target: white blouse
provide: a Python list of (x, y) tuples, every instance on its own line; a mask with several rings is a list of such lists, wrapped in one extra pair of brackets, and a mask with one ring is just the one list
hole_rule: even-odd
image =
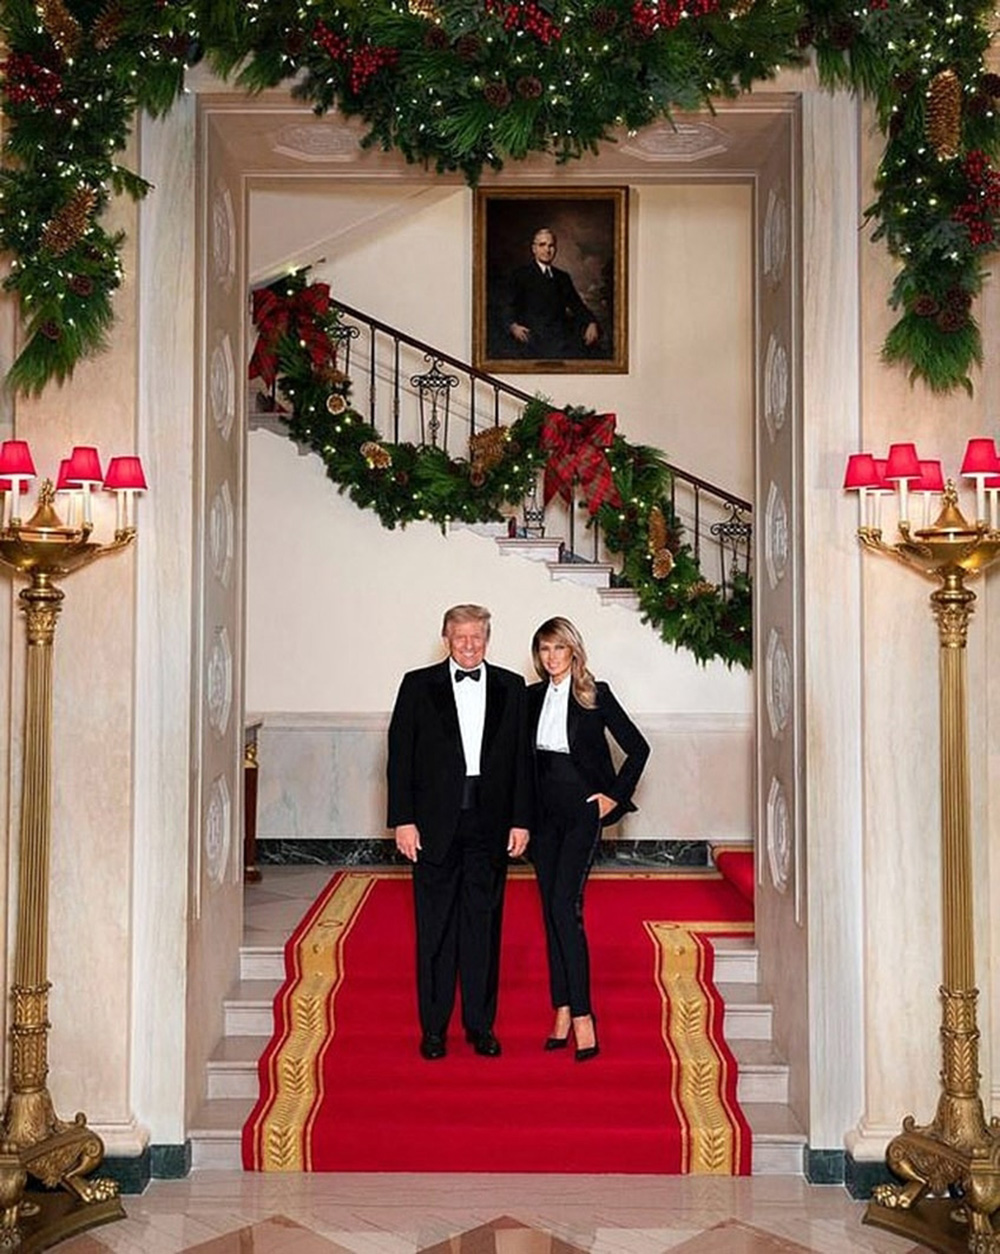
[(549, 683), (545, 694), (536, 732), (536, 747), (541, 750), (568, 753), (569, 749), (567, 724), (569, 699), (572, 683), (568, 677), (558, 684)]

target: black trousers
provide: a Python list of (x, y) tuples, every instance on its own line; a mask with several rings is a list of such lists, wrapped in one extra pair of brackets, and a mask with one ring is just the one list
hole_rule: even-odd
[(476, 1034), (493, 1028), (497, 1007), (502, 912), (506, 877), (506, 859), (498, 859), (495, 842), (486, 840), (477, 806), (462, 810), (458, 829), (443, 864), (430, 863), (419, 857), (413, 868), (413, 879), (417, 943), (417, 991), (421, 1029), (425, 1034), (445, 1035), (454, 1006), (457, 982), (461, 988), (463, 1028)]
[(568, 1005), (574, 1017), (591, 1014), (589, 953), (583, 917), (585, 883), (599, 845), (600, 830), (598, 803), (585, 801), (590, 790), (567, 754), (539, 751), (538, 756), (538, 822), (530, 846), (540, 892), (546, 935), (552, 1005), (556, 1008)]

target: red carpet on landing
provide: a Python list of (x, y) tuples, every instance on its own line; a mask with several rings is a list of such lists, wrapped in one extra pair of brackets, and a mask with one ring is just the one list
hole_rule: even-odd
[[(275, 1035), (260, 1062), (261, 1096), (243, 1131), (244, 1166), (252, 1170), (431, 1172), (677, 1173), (690, 1170), (696, 1138), (686, 1119), (697, 1102), (683, 1101), (679, 1075), (688, 1043), (678, 1036), (690, 1007), (672, 1004), (664, 992), (663, 970), (671, 965), (671, 936), (696, 960), (697, 979), (686, 983), (706, 1025), (705, 1040), (694, 1039), (695, 1064), (709, 1051), (716, 1064), (698, 1102), (725, 1117), (727, 1145), (722, 1166), (699, 1169), (746, 1175), (750, 1170), (750, 1134), (735, 1099), (736, 1066), (722, 1038), (723, 1008), (711, 982), (711, 948), (697, 933), (749, 932), (753, 905), (715, 872), (592, 875), (587, 888), (586, 913), (601, 1054), (592, 1061), (576, 1064), (572, 1048), (546, 1053), (541, 1047), (552, 1023), (537, 885), (529, 874), (513, 874), (507, 885), (497, 1034), (504, 1048), (501, 1058), (480, 1058), (464, 1040), (458, 1005), (450, 1028), (447, 1058), (429, 1063), (418, 1056), (412, 892), (407, 873), (338, 872), (286, 946), (287, 981), (275, 1001)], [(335, 918), (333, 904), (353, 893)], [(679, 931), (651, 928), (653, 923), (675, 925)]]

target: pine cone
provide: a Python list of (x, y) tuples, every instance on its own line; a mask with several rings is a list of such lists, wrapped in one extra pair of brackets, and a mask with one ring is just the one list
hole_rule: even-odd
[(932, 78), (928, 90), (925, 132), (928, 141), (940, 159), (950, 159), (956, 157), (960, 149), (961, 129), (962, 86), (954, 71), (946, 68)]
[(651, 556), (667, 547), (668, 530), (665, 517), (660, 507), (654, 506), (650, 511), (648, 527), (648, 550)]
[(71, 250), (83, 234), (97, 199), (96, 193), (92, 188), (84, 187), (79, 189), (46, 226), (42, 234), (41, 247), (56, 256), (62, 255)]
[(116, 0), (112, 0), (105, 7), (95, 21), (92, 32), (92, 38), (95, 48), (102, 50), (106, 49), (116, 42), (121, 32), (124, 15), (123, 5)]
[(43, 26), (55, 46), (64, 57), (71, 57), (78, 47), (81, 36), (81, 28), (79, 23), (61, 0), (38, 0), (37, 11)]

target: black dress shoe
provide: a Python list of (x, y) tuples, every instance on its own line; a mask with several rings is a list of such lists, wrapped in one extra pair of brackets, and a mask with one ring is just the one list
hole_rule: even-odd
[(444, 1058), (447, 1052), (446, 1043), (444, 1036), (426, 1032), (421, 1039), (420, 1048), (420, 1055), (427, 1060), (434, 1060)]
[(487, 1057), (493, 1057), (501, 1055), (501, 1046), (499, 1041), (492, 1031), (488, 1029), (482, 1032), (466, 1031), (466, 1040), (473, 1045), (475, 1052), (479, 1055)]
[(552, 1036), (548, 1037), (544, 1043), (543, 1049), (546, 1051), (552, 1051), (562, 1049), (568, 1046), (569, 1039), (568, 1035), (564, 1037), (558, 1037)]

